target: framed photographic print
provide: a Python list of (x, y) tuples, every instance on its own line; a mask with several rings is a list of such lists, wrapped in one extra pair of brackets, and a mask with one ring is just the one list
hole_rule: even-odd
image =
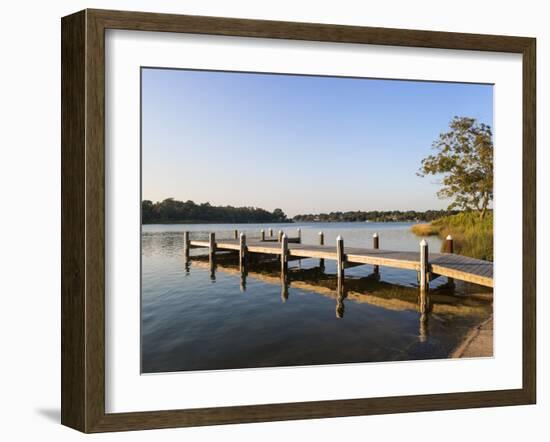
[(95, 432), (528, 404), (536, 403), (535, 307), (536, 220), (535, 193), (535, 42), (533, 38), (98, 10), (87, 10), (62, 18), (62, 423), (84, 432)]

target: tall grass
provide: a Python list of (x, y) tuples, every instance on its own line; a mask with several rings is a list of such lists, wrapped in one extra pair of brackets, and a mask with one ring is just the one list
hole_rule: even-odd
[(446, 238), (449, 233), (453, 237), (454, 243), (454, 252), (462, 255), (485, 260), (493, 261), (493, 212), (486, 213), (484, 219), (480, 221), (478, 213), (472, 212), (463, 212), (458, 214), (440, 218), (428, 224), (419, 224), (411, 226), (414, 234), (421, 236), (437, 235), (442, 239)]

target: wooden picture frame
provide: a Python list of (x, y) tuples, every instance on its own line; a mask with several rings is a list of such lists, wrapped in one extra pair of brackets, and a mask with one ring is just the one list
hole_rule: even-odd
[[(62, 403), (61, 421), (64, 425), (86, 432), (98, 432), (299, 419), (529, 404), (536, 403), (536, 153), (536, 41), (532, 38), (302, 23), (100, 10), (84, 10), (62, 19)], [(518, 389), (306, 402), (109, 414), (105, 412), (105, 125), (105, 29), (154, 31), (346, 43), (371, 44), (410, 47), (503, 52), (521, 54), (523, 66), (523, 282), (523, 386)]]

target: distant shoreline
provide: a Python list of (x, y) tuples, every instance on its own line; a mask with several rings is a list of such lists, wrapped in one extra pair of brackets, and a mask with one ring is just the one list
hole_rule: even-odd
[(226, 224), (230, 225), (237, 224), (315, 224), (338, 223), (351, 223), (364, 224), (387, 223), (419, 223), (422, 221), (416, 220), (396, 220), (374, 221), (339, 221), (335, 220), (327, 221), (302, 221), (288, 220), (286, 221), (237, 221), (233, 222), (223, 221), (166, 221), (146, 222), (142, 222), (142, 225), (153, 225), (160, 224), (158, 225), (180, 224), (184, 225), (191, 224)]
[(237, 224), (292, 224), (296, 222), (292, 220), (280, 221), (256, 221), (252, 220), (246, 221), (226, 221), (228, 220), (218, 221), (213, 220), (205, 221), (171, 221), (167, 220), (159, 221), (161, 220), (156, 220), (152, 222), (142, 222), (142, 225), (152, 225), (159, 224), (163, 225), (172, 224), (181, 224), (185, 225), (190, 224), (226, 224), (230, 225)]

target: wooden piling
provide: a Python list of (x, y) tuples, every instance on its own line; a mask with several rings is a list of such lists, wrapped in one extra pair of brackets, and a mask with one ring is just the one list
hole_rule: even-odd
[[(373, 249), (379, 249), (379, 237), (377, 232), (376, 231), (373, 235)], [(373, 267), (373, 271), (375, 275), (378, 275), (379, 273), (379, 267), (378, 265), (374, 265)]]
[(420, 243), (420, 268), (419, 283), (421, 292), (427, 292), (429, 288), (428, 271), (429, 269), (428, 244), (424, 238)]
[(216, 246), (215, 233), (213, 232), (212, 231), (209, 235), (209, 254), (210, 260), (213, 260), (215, 257), (216, 250)]
[(342, 279), (344, 276), (344, 242), (342, 237), (338, 236), (336, 240), (337, 258), (337, 274), (339, 279)]
[(186, 263), (189, 259), (190, 242), (189, 231), (185, 231), (184, 234), (184, 256)]
[[(324, 234), (321, 230), (318, 234), (319, 236), (319, 245), (323, 246), (324, 244)], [(319, 261), (319, 266), (322, 272), (323, 270), (324, 272), (325, 264), (325, 260), (321, 258)]]
[(286, 273), (288, 269), (288, 240), (287, 235), (283, 233), (281, 237), (281, 270), (282, 274)]
[(215, 259), (216, 247), (215, 233), (211, 232), (209, 235), (209, 255), (210, 277), (211, 281), (215, 281), (216, 277), (215, 278), (216, 263)]
[[(449, 234), (446, 238), (445, 252), (452, 254), (454, 253), (454, 241), (451, 235)], [(454, 287), (455, 281), (454, 283), (454, 278), (449, 277), (447, 278), (448, 284), (449, 286)]]
[(243, 233), (240, 234), (239, 251), (239, 264), (241, 271), (242, 272), (243, 272), (246, 261), (247, 250), (246, 241), (246, 235)]
[(446, 253), (454, 253), (454, 241), (451, 235), (449, 234), (446, 238), (446, 242), (445, 249)]
[(261, 229), (260, 235), (261, 241), (265, 241), (265, 233), (264, 229)]

